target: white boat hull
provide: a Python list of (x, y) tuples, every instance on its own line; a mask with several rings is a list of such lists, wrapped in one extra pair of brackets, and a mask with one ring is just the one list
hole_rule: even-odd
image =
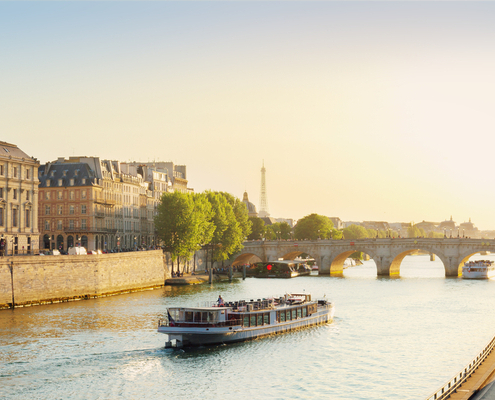
[(277, 334), (324, 323), (332, 322), (334, 314), (334, 305), (329, 306), (321, 309), (309, 316), (283, 322), (277, 322), (267, 325), (252, 327), (244, 327), (240, 325), (233, 326), (200, 328), (194, 327), (188, 328), (184, 327), (162, 326), (158, 326), (158, 332), (168, 334), (169, 340), (164, 347), (179, 347), (208, 345), (232, 343), (254, 339), (270, 335)]

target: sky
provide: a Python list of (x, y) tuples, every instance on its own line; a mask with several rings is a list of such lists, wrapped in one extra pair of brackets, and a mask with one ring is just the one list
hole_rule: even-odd
[(271, 217), (299, 219), (312, 212), (349, 221), (375, 220), (393, 222), (443, 221), (452, 217), (458, 224), (471, 219), (479, 229), (495, 229), (494, 151), (495, 147), (495, 2), (410, 1), (406, 2), (343, 1), (135, 2), (0, 2), (0, 139), (15, 144), (42, 163), (65, 157), (85, 155), (123, 161), (168, 161), (187, 166), (189, 186), (199, 193), (205, 190), (227, 191), (240, 198), (246, 190), (252, 202), (259, 208), (262, 162), (266, 168), (267, 199)]

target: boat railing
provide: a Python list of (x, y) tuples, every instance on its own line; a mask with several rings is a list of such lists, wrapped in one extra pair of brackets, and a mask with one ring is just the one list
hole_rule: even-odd
[(443, 400), (448, 398), (460, 388), (462, 384), (466, 382), (486, 358), (492, 351), (495, 346), (495, 335), (490, 341), (481, 351), (467, 366), (460, 371), (438, 390), (428, 396), (425, 400)]
[(241, 319), (231, 319), (226, 321), (210, 322), (196, 322), (174, 321), (172, 325), (168, 319), (159, 319), (158, 324), (159, 327), (175, 326), (184, 327), (219, 327), (232, 326), (241, 325)]

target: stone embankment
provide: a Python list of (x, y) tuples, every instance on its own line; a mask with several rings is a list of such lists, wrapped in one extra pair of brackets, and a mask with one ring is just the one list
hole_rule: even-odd
[(53, 256), (28, 256), (6, 257), (0, 258), (0, 309), (12, 308), (13, 304), (18, 307), (41, 304), (46, 304), (104, 296), (140, 290), (144, 290), (164, 286), (166, 281), (170, 276), (169, 261), (161, 250), (150, 251), (95, 255)]

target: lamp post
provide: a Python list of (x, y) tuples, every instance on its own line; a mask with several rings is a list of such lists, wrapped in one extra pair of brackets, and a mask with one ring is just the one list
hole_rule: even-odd
[(399, 233), (398, 237), (401, 238), (401, 230), (399, 227), (398, 233)]
[(137, 238), (138, 237), (134, 236), (134, 248), (136, 251), (137, 243)]
[(120, 252), (120, 237), (121, 236), (117, 237), (117, 240), (118, 252)]

